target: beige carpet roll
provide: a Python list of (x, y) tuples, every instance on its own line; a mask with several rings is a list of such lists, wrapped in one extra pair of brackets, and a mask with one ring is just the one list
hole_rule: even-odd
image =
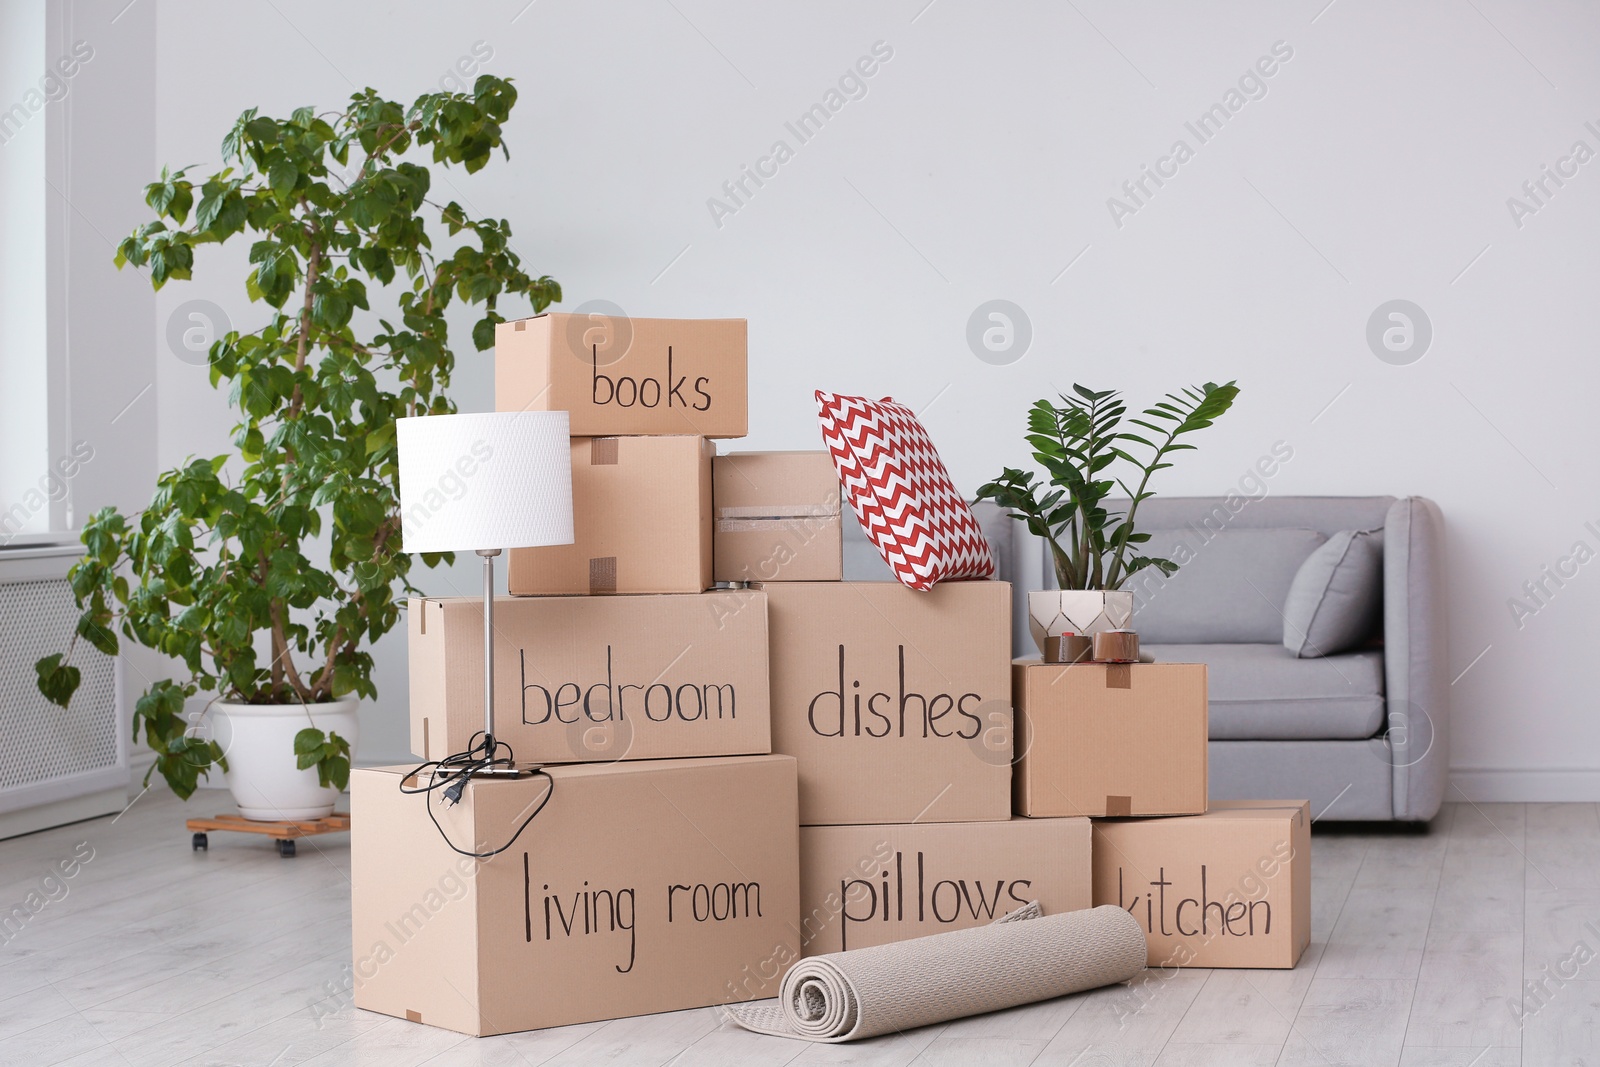
[(825, 1042), (840, 1042), (871, 1037), (1040, 1001), (1130, 979), (1144, 969), (1147, 951), (1144, 931), (1125, 910), (1111, 905), (1045, 917), (1034, 903), (986, 926), (931, 935), (906, 941), (803, 959), (788, 970), (778, 998), (727, 1009), (740, 1025), (759, 1033)]

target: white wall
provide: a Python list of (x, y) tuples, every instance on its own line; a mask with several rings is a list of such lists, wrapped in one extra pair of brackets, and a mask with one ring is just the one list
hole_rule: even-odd
[[(509, 128), (513, 159), (444, 188), (477, 212), (509, 218), (528, 265), (563, 282), (567, 308), (604, 298), (637, 315), (741, 315), (751, 320), (752, 447), (815, 447), (812, 388), (893, 395), (919, 408), (963, 489), (1025, 456), (1017, 435), (1027, 402), (1077, 381), (1126, 388), (1137, 402), (1184, 382), (1238, 378), (1240, 404), (1159, 487), (1171, 493), (1219, 492), (1278, 439), (1295, 447), (1274, 493), (1429, 494), (1449, 520), (1456, 722), (1452, 759), (1473, 796), (1600, 798), (1600, 730), (1590, 672), (1600, 564), (1584, 568), (1518, 629), (1507, 601), (1580, 540), (1600, 549), (1592, 399), (1598, 384), (1593, 323), (1600, 161), (1587, 164), (1519, 227), (1506, 201), (1580, 140), (1600, 151), (1600, 11), (1582, 4), (1308, 2), (982, 5), (962, 1), (764, 6), (689, 0), (601, 6), (557, 0), (333, 6), (290, 0), (251, 10), (193, 0), (159, 0), (156, 158), (213, 167), (221, 134), (242, 108), (333, 107), (359, 85), (404, 98), (431, 88), (480, 41), (493, 51), (485, 69), (516, 78), (522, 97)], [(220, 396), (159, 338), (182, 301), (212, 299), (239, 325), (263, 318), (243, 297), (242, 250), (202, 253), (195, 281), (160, 294), (156, 338), (131, 332), (130, 347), (158, 350), (159, 460), (222, 449), (231, 419)], [(1403, 366), (1380, 362), (1364, 340), (1369, 314), (1395, 297), (1425, 308), (1436, 335), (1422, 360)], [(968, 315), (994, 297), (1018, 303), (1032, 322), (1032, 348), (1008, 367), (980, 362), (965, 341)], [(381, 648), (383, 702), (364, 719), (363, 759), (399, 759), (405, 754), (403, 637)], [(785, 129), (881, 40), (894, 54), (808, 144)], [(1293, 53), (1208, 144), (1185, 129), (1281, 40)], [(1107, 200), (1183, 138), (1196, 153), (1137, 212), (1114, 223)], [(719, 227), (706, 203), (781, 138), (795, 155)], [(463, 350), (456, 392), (465, 410), (491, 405), (491, 361)], [(468, 570), (433, 588), (473, 590)]]
[(49, 240), (43, 270), (51, 279), (48, 306), (50, 361), (50, 454), (56, 471), (69, 471), (67, 496), (55, 504), (52, 525), (55, 530), (80, 527), (94, 511), (109, 504), (133, 511), (148, 501), (156, 469), (156, 356), (152, 343), (155, 303), (146, 272), (132, 268), (118, 270), (112, 261), (118, 241), (149, 216), (142, 190), (156, 168), (153, 53), (156, 23), (154, 11), (118, 0), (60, 0), (50, 5), (46, 49), (52, 69), (72, 71), (63, 78), (63, 94), (48, 125), (46, 218)]
[(146, 497), (155, 473), (154, 353), (149, 343), (155, 300), (139, 271), (117, 272), (112, 263), (116, 242), (146, 214), (141, 191), (154, 159), (154, 13), (110, 0), (59, 0), (49, 4), (7, 4), (0, 22), (0, 184), (0, 390), (0, 488), (0, 506), (10, 521), (0, 533), (40, 533), (80, 525), (93, 510), (110, 503), (136, 508)]
[(48, 467), (48, 385), (45, 318), (35, 312), (45, 303), (44, 273), (40, 268), (46, 249), (45, 218), (39, 207), (45, 197), (45, 113), (49, 103), (40, 85), (45, 59), (45, 10), (34, 4), (0, 5), (0, 236), (0, 389), (5, 389), (4, 417), (0, 426), (0, 544), (17, 535), (47, 531), (50, 515), (38, 486)]
[[(49, 3), (6, 3), (0, 10), (0, 158), (0, 428), (0, 508), (9, 518), (25, 514), (29, 534), (67, 530), (107, 503), (133, 510), (149, 499), (156, 472), (154, 297), (139, 271), (117, 272), (111, 262), (117, 240), (147, 215), (141, 188), (152, 174), (155, 156), (155, 11), (150, 4), (130, 5), (124, 0), (53, 0)], [(159, 659), (135, 649), (121, 678), (126, 709), (148, 678), (159, 677)], [(15, 522), (0, 528), (0, 544), (19, 528)]]

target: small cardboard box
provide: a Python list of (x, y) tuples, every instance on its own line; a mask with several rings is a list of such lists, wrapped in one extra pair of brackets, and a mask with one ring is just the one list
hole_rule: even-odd
[(497, 325), (495, 362), (496, 411), (568, 410), (573, 436), (692, 434), (712, 438), (742, 438), (747, 432), (747, 322), (742, 319), (677, 320), (549, 313)]
[(807, 956), (900, 941), (931, 934), (986, 924), (1031, 901), (1039, 901), (1047, 915), (1091, 907), (1091, 831), (1088, 819), (1012, 820), (1004, 822), (805, 827), (800, 830), (802, 953)]
[(1013, 668), (1013, 697), (1017, 712), (1016, 813), (1026, 816), (1125, 816), (1197, 814), (1207, 811), (1207, 677), (1205, 664), (1043, 664), (1037, 661), (1018, 661)]
[(536, 595), (698, 592), (712, 587), (712, 525), (711, 460), (715, 446), (698, 436), (575, 438), (571, 441), (574, 544), (509, 550), (508, 591), (514, 595)]
[(994, 821), (1009, 819), (1012, 739), (1009, 683), (1010, 584), (996, 581), (954, 581), (920, 593), (893, 582), (774, 582), (759, 586), (768, 596), (774, 751), (796, 756), (800, 766), (802, 825)]
[[(601, 597), (497, 598), (495, 608), (496, 736), (511, 746), (518, 761), (549, 763), (770, 753), (771, 749), (766, 596), (756, 590), (724, 590), (705, 594)], [(472, 734), (484, 726), (483, 612), (481, 598), (411, 599), (408, 609), (411, 745), (417, 756), (432, 760), (466, 749)]]
[(1149, 967), (1254, 968), (1293, 968), (1309, 943), (1311, 915), (1310, 803), (1301, 800), (1216, 802), (1206, 815), (1170, 818), (1095, 820), (1093, 837), (1095, 905), (1115, 904), (1129, 911), (1147, 932)]
[(841, 486), (830, 455), (823, 451), (734, 453), (713, 459), (713, 494), (716, 517), (713, 556), (714, 577), (718, 582), (781, 581), (840, 581), (842, 576)]
[[(410, 768), (357, 769), (352, 773), (351, 866), (355, 1003), (360, 1008), (480, 1036), (775, 996), (782, 971), (799, 956), (795, 762), (782, 756), (731, 759), (668, 760), (600, 766), (548, 767), (545, 778), (471, 782), (455, 807), (433, 795), (430, 821), (427, 796), (399, 792)], [(479, 861), (454, 852), (445, 837), (467, 853), (507, 848)]]

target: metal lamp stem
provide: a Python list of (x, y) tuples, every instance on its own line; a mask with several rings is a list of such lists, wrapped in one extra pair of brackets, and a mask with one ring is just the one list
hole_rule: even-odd
[(501, 549), (481, 549), (476, 551), (483, 559), (484, 632), (485, 732), (486, 754), (492, 759), (494, 755), (494, 626), (493, 622), (494, 602), (494, 558), (501, 553)]

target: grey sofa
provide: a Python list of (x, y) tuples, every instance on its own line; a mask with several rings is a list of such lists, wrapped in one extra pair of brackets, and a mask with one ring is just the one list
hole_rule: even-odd
[[(1213, 799), (1306, 797), (1318, 819), (1424, 822), (1435, 816), (1443, 800), (1448, 770), (1449, 684), (1442, 582), (1442, 518), (1436, 505), (1421, 497), (1269, 497), (1249, 499), (1229, 498), (1154, 498), (1140, 509), (1140, 528), (1153, 534), (1148, 550), (1157, 556), (1187, 544), (1189, 562), (1170, 580), (1150, 570), (1130, 584), (1136, 595), (1134, 627), (1157, 660), (1207, 662), (1210, 688), (1210, 794)], [(1382, 528), (1383, 566), (1380, 622), (1364, 647), (1336, 655), (1299, 660), (1282, 645), (1282, 608), (1296, 569), (1320, 542), (1338, 531)], [(1026, 590), (1054, 587), (1042, 543), (987, 504), (976, 510), (999, 560), (1001, 577), (1015, 584), (1013, 645), (1017, 655), (1037, 655), (1026, 627)], [(845, 578), (861, 580), (889, 578), (887, 569), (857, 528), (846, 520)]]

